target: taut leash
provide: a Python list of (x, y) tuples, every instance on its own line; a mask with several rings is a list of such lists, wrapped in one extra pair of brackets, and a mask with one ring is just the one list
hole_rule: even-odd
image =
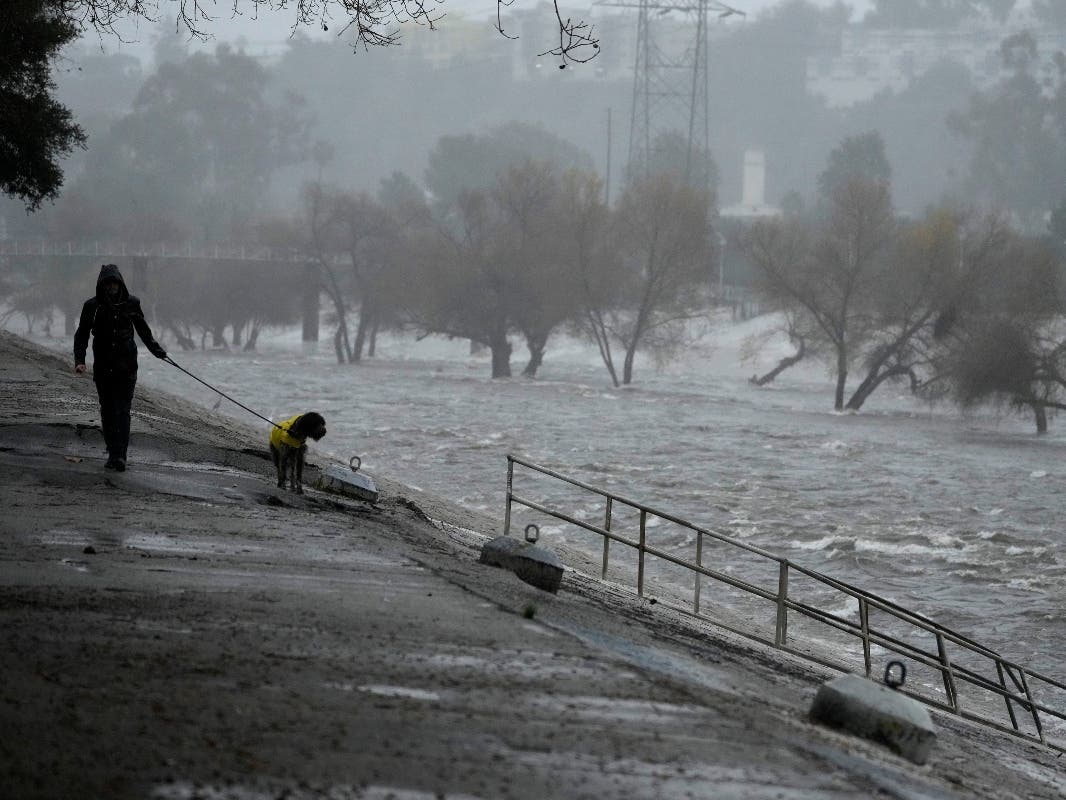
[(262, 420), (281, 430), (285, 430), (282, 426), (250, 408), (219, 389), (213, 386), (189, 371), (177, 363), (168, 355), (163, 359), (168, 363), (175, 367), (187, 375), (223, 397)]

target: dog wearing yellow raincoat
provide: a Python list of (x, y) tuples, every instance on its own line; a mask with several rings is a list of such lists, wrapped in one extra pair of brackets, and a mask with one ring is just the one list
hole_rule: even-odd
[(309, 438), (317, 442), (326, 435), (325, 421), (322, 415), (316, 412), (309, 412), (304, 414), (297, 415), (281, 423), (277, 423), (271, 431), (270, 440), (270, 452), (277, 471), (277, 486), (284, 489), (288, 478), (291, 482), (292, 490), (298, 494), (303, 494), (302, 481), (305, 455), (307, 450), (306, 441)]

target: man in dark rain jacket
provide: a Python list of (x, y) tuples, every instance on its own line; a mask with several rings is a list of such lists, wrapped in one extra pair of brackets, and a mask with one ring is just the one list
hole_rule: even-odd
[(106, 469), (125, 471), (130, 429), (130, 411), (137, 375), (137, 348), (133, 335), (135, 330), (149, 351), (158, 358), (166, 358), (166, 351), (156, 341), (144, 317), (138, 298), (129, 294), (118, 267), (113, 264), (104, 264), (97, 280), (96, 295), (85, 302), (74, 339), (75, 371), (80, 374), (86, 372), (86, 354), (90, 332), (93, 336), (93, 376), (99, 396), (103, 431), (108, 454)]

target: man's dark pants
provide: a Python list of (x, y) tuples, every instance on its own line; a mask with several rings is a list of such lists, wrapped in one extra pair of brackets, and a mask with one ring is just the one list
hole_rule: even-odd
[(99, 375), (94, 377), (100, 402), (103, 433), (110, 459), (126, 459), (130, 433), (130, 412), (137, 374), (123, 374)]

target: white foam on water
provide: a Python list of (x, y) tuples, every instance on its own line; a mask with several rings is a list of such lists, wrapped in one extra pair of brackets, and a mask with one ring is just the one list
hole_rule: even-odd
[(855, 547), (856, 543), (856, 539), (850, 536), (832, 535), (809, 541), (792, 540), (787, 543), (789, 547), (799, 550), (818, 551), (822, 551), (846, 546), (850, 549)]
[(373, 684), (371, 685), (362, 685), (355, 688), (359, 691), (379, 696), (410, 699), (424, 701), (439, 701), (442, 697), (436, 692), (409, 687)]

